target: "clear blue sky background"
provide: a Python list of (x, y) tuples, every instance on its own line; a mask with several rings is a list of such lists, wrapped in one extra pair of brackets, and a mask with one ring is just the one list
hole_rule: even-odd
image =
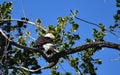
[[(18, 18), (24, 17), (24, 15), (22, 9), (22, 5), (24, 6), (25, 15), (31, 20), (29, 21), (34, 21), (37, 19), (35, 18), (40, 18), (42, 21), (42, 25), (44, 25), (46, 26), (50, 24), (56, 25), (57, 23), (57, 19), (58, 17), (69, 16), (70, 12), (70, 10), (74, 10), (76, 9), (80, 12), (76, 15), (79, 17), (86, 20), (97, 23), (97, 24), (102, 23), (108, 27), (109, 25), (113, 25), (114, 23), (113, 15), (115, 14), (117, 9), (115, 5), (115, 0), (1, 0), (0, 1), (1, 4), (4, 1), (12, 1), (13, 3), (13, 8), (12, 17), (17, 19)], [(116, 60), (115, 62), (114, 58), (115, 59), (119, 58), (119, 52), (115, 50), (111, 49), (109, 49), (105, 48), (105, 49), (96, 53), (93, 57), (96, 58), (102, 58), (100, 59), (104, 62), (103, 63), (99, 68), (97, 71), (98, 75), (120, 75), (120, 60)], [(84, 40), (86, 37), (93, 38), (91, 34), (92, 34), (92, 28), (96, 28), (95, 26), (76, 20), (76, 21), (80, 26), (79, 30), (76, 32), (80, 34), (81, 38), (81, 42), (76, 44), (78, 45), (84, 44), (85, 41)], [(105, 40), (108, 41), (120, 43), (120, 40), (116, 39), (114, 36), (109, 33), (108, 32), (108, 36), (105, 37)], [(70, 67), (69, 66), (66, 62), (65, 64), (62, 64), (65, 70), (70, 72), (74, 75), (75, 73), (74, 69)], [(49, 75), (49, 69), (47, 70), (43, 70), (41, 75)], [(64, 71), (60, 67), (59, 71), (64, 73)], [(31, 27), (30, 27), (27, 29), (33, 31)], [(114, 60), (114, 61), (110, 61), (112, 60)], [(32, 35), (35, 33), (31, 34)], [(20, 2), (22, 1), (22, 3)], [(40, 63), (42, 63), (41, 61)]]

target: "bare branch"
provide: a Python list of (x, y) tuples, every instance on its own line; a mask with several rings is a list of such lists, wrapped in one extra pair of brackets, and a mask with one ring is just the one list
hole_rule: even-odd
[[(75, 18), (81, 21), (95, 26), (99, 28), (100, 28), (98, 24), (85, 20), (80, 18), (76, 16), (74, 16)], [(114, 36), (119, 40), (120, 40), (120, 36), (111, 31), (107, 29), (104, 30), (110, 33)], [(73, 14), (74, 14), (72, 10), (69, 11)]]
[(29, 21), (17, 19), (3, 19), (2, 22), (9, 21), (18, 21), (23, 22), (29, 24), (30, 24), (37, 27), (42, 29), (43, 30), (47, 33), (48, 33), (48, 30), (42, 27), (41, 25), (37, 25), (36, 23)]
[[(99, 25), (95, 23), (82, 19), (76, 16), (74, 16), (75, 18), (86, 23), (94, 25), (98, 27), (99, 27)], [(73, 14), (74, 14), (72, 10), (69, 11)]]
[(24, 67), (20, 66), (22, 67), (18, 67), (19, 69), (23, 69), (29, 72), (36, 72), (40, 70), (45, 69), (51, 68), (57, 64), (57, 62), (54, 62), (54, 61), (50, 63), (46, 66), (36, 69), (35, 70), (26, 68), (27, 67)]

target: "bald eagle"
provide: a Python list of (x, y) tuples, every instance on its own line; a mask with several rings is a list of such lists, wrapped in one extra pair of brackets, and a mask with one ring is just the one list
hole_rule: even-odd
[(53, 52), (57, 52), (55, 50), (53, 39), (55, 39), (55, 36), (52, 34), (51, 33), (47, 33), (45, 36), (39, 37), (36, 41), (34, 45), (34, 47), (41, 48), (43, 49), (41, 50), (44, 50), (47, 55), (51, 55)]

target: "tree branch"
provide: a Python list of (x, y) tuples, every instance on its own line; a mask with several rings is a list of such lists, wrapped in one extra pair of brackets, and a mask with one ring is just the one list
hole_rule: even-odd
[(89, 48), (97, 48), (95, 47), (100, 48), (104, 47), (111, 48), (115, 49), (119, 51), (120, 51), (120, 44), (115, 43), (111, 42), (107, 42), (103, 41), (105, 42), (97, 42), (85, 44), (74, 48), (72, 48), (68, 50), (62, 51), (57, 54), (59, 57), (63, 57), (67, 55), (75, 53), (80, 52)]
[(54, 61), (50, 63), (46, 66), (40, 68), (34, 69), (36, 70), (25, 68), (27, 67), (20, 66), (22, 67), (18, 67), (19, 69), (23, 69), (29, 72), (35, 72), (39, 71), (43, 69), (47, 69), (52, 67), (56, 65), (57, 63), (58, 62), (55, 63)]
[(45, 31), (47, 34), (48, 32), (48, 30), (44, 28), (40, 25), (37, 25), (36, 23), (29, 21), (17, 19), (2, 19), (2, 21), (0, 21), (0, 22), (13, 21), (19, 21), (25, 23), (30, 24), (34, 26), (38, 27)]

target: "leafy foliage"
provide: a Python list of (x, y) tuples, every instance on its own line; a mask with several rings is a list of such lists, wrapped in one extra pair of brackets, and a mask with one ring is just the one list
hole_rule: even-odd
[[(2, 35), (0, 37), (0, 49), (2, 52), (0, 56), (1, 60), (1, 66), (0, 68), (3, 68), (4, 72), (8, 67), (7, 71), (9, 70), (11, 74), (18, 74), (22, 72), (22, 73), (28, 74), (32, 74), (32, 73), (24, 71), (24, 70), (17, 70), (17, 67), (15, 66), (23, 66), (27, 68), (36, 69), (40, 67), (36, 58), (41, 56), (39, 54), (39, 53), (34, 54), (33, 52), (25, 49), (20, 49), (16, 47), (13, 46), (7, 42), (5, 38), (4, 39)], [(73, 19), (74, 15), (72, 15), (72, 17), (60, 17), (56, 20), (58, 20), (58, 24), (56, 26), (50, 25), (49, 24), (48, 28), (47, 28), (49, 32), (54, 34), (57, 39), (54, 41), (57, 46), (56, 49), (60, 50), (59, 51), (63, 50), (67, 50), (73, 46), (75, 42), (75, 40), (79, 40), (80, 39), (79, 35), (73, 33), (78, 29), (79, 25), (74, 22)], [(17, 40), (17, 43), (20, 45), (29, 46), (26, 39), (30, 32), (25, 32), (24, 30), (27, 28), (25, 20), (26, 21), (30, 21), (26, 18), (23, 17), (20, 19), (24, 21), (17, 21), (16, 24), (11, 22), (12, 21), (3, 21), (3, 19), (11, 19), (10, 12), (11, 14), (12, 8), (12, 3), (10, 2), (4, 2), (4, 3), (0, 5), (1, 12), (0, 15), (1, 19), (0, 22), (0, 26), (8, 36), (12, 40)], [(40, 27), (36, 28), (36, 32), (39, 36), (43, 36), (45, 33)], [(36, 23), (38, 26), (41, 22), (40, 18), (36, 19)], [(68, 24), (72, 26), (71, 27), (69, 30), (65, 31), (65, 27), (66, 29)], [(11, 31), (14, 34), (16, 35), (12, 35), (11, 36)], [(41, 73), (41, 71), (37, 71), (39, 72), (34, 72), (37, 73)], [(64, 74), (67, 75), (71, 75), (68, 73)], [(18, 37), (16, 38), (14, 38), (14, 36)], [(32, 47), (32, 42), (31, 45)], [(6, 52), (8, 53), (3, 53)], [(4, 66), (6, 67), (1, 67)], [(22, 71), (20, 72), (18, 71)]]
[[(18, 48), (13, 46), (7, 41), (6, 40), (1, 34), (0, 36), (0, 52), (1, 50), (0, 59), (1, 59), (0, 62), (0, 69), (4, 70), (3, 71), (4, 74), (4, 71), (12, 70), (11, 73), (11, 74), (16, 75), (14, 74), (18, 74), (20, 73), (15, 66), (20, 66), (21, 64), (26, 67), (32, 66), (30, 67), (33, 69), (35, 69), (41, 66), (38, 65), (38, 63), (35, 57), (31, 57), (34, 56), (34, 53), (27, 50), (22, 50)], [(13, 24), (9, 21), (3, 21), (3, 19), (11, 19), (10, 12), (11, 14), (12, 7), (12, 3), (10, 2), (4, 2), (4, 3), (0, 5), (0, 12), (1, 10), (0, 17), (0, 29), (1, 27), (4, 31), (5, 33), (6, 31), (7, 36), (13, 40), (16, 39), (18, 44), (27, 46), (26, 41), (26, 36), (22, 33), (24, 33), (23, 30), (24, 29), (27, 27), (23, 22), (19, 21), (16, 21), (18, 22), (14, 25), (11, 25)], [(11, 31), (15, 33), (15, 34), (18, 38), (11, 37), (14, 35), (11, 35)], [(26, 18), (21, 18), (21, 20), (25, 20), (28, 21), (28, 19)], [(41, 71), (37, 72), (35, 73), (41, 73)], [(22, 71), (24, 73), (21, 69), (20, 71)], [(25, 72), (26, 74), (28, 73), (26, 72)], [(17, 29), (17, 33), (16, 31)], [(29, 74), (31, 74), (30, 72)]]
[[(120, 30), (119, 32), (120, 28), (120, 10), (117, 10), (117, 12), (114, 16), (113, 15), (115, 24), (110, 26), (109, 28), (110, 32), (112, 32), (119, 40), (120, 38), (119, 34)], [(120, 1), (118, 0), (116, 0), (116, 5), (119, 9), (120, 5)], [(118, 33), (117, 34), (117, 32), (118, 32)]]
[(120, 0), (116, 0), (116, 6), (119, 7), (120, 7)]

